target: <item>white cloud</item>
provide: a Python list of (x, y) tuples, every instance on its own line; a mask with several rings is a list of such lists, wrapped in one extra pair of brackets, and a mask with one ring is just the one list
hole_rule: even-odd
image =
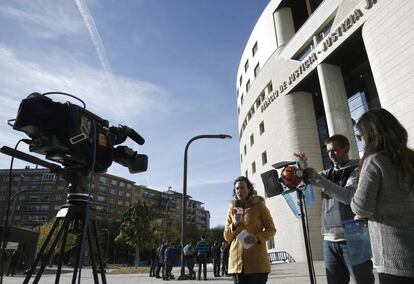
[[(5, 111), (0, 114), (3, 118), (5, 112), (10, 115), (10, 106), (17, 112), (16, 103), (34, 91), (42, 92), (55, 91), (65, 92), (79, 97), (86, 102), (88, 109), (107, 119), (111, 118), (119, 121), (140, 119), (155, 112), (159, 115), (169, 109), (165, 104), (169, 97), (168, 93), (160, 87), (148, 82), (134, 80), (130, 78), (115, 76), (112, 82), (107, 80), (103, 72), (75, 61), (67, 54), (61, 54), (62, 61), (66, 64), (52, 71), (38, 63), (23, 60), (10, 50), (0, 46), (0, 87), (1, 99), (3, 103), (0, 108)], [(68, 101), (66, 96), (62, 101)], [(54, 100), (60, 99), (55, 95)]]
[[(0, 146), (7, 145), (12, 147), (19, 138), (23, 138), (25, 134), (14, 131), (5, 121), (16, 117), (20, 102), (32, 92), (39, 92), (60, 91), (77, 96), (85, 102), (88, 110), (109, 121), (111, 126), (120, 123), (134, 127), (134, 121), (141, 121), (150, 118), (156, 113), (159, 118), (167, 116), (173, 102), (170, 98), (170, 94), (162, 88), (149, 82), (140, 81), (120, 76), (114, 76), (112, 81), (108, 81), (102, 71), (83, 64), (75, 60), (68, 54), (61, 52), (60, 57), (61, 62), (66, 62), (63, 66), (56, 64), (53, 71), (40, 63), (25, 60), (11, 50), (0, 45), (0, 93)], [(51, 96), (54, 101), (70, 101), (80, 105), (80, 103), (68, 97)], [(4, 167), (7, 160), (2, 159), (0, 164)], [(37, 61), (42, 62), (42, 58), (36, 57)]]
[(67, 34), (77, 34), (85, 32), (85, 28), (79, 15), (74, 2), (70, 1), (56, 1), (40, 0), (34, 1), (3, 1), (0, 5), (0, 15), (1, 17), (10, 19), (16, 22), (31, 36), (41, 38), (55, 38)]

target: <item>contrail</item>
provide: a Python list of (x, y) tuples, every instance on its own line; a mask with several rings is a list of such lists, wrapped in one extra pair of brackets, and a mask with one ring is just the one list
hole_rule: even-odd
[(113, 79), (111, 67), (107, 58), (103, 43), (100, 35), (98, 31), (94, 20), (89, 10), (85, 0), (75, 0), (76, 4), (81, 15), (85, 25), (88, 31), (96, 51), (100, 62), (104, 70), (105, 75), (110, 82), (113, 83)]

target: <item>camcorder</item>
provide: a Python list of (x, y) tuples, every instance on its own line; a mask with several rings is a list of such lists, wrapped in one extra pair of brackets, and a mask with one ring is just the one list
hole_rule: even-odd
[(134, 130), (125, 125), (109, 126), (108, 121), (87, 110), (84, 103), (83, 107), (68, 102), (64, 103), (55, 102), (46, 95), (53, 94), (62, 94), (77, 98), (68, 94), (56, 92), (42, 94), (38, 93), (32, 93), (20, 103), (16, 119), (11, 120), (15, 124), (10, 124), (14, 130), (21, 131), (32, 139), (24, 139), (29, 145), (29, 151), (44, 155), (46, 159), (60, 163), (65, 167), (77, 171), (84, 175), (91, 171), (100, 173), (106, 171), (114, 161), (128, 168), (130, 173), (137, 173), (147, 171), (148, 157), (143, 155), (124, 145), (114, 146), (124, 142), (128, 137), (141, 146), (146, 141)]

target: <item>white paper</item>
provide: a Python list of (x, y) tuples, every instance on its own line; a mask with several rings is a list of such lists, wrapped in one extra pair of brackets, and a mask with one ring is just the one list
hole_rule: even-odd
[(246, 237), (251, 236), (255, 238), (257, 241), (256, 237), (250, 234), (244, 229), (244, 230), (239, 233), (236, 238), (237, 239), (243, 244), (244, 249), (249, 249), (254, 243), (255, 242), (248, 244), (245, 242)]

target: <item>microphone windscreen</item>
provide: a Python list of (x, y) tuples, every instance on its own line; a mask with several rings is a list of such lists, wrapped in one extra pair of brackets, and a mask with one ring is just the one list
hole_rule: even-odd
[(243, 208), (243, 204), (241, 200), (237, 199), (236, 201), (235, 199), (235, 207), (238, 208)]

